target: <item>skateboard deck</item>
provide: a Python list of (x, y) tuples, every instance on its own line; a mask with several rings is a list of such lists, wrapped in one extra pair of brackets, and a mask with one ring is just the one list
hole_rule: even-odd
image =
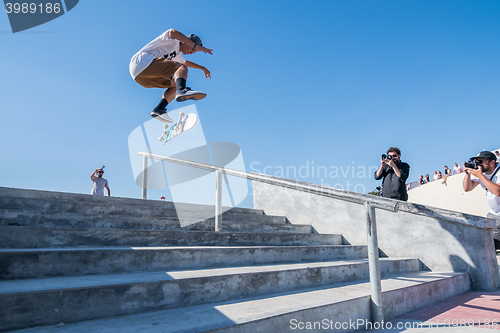
[(198, 117), (196, 113), (190, 113), (186, 115), (183, 111), (179, 113), (179, 118), (176, 124), (173, 124), (169, 129), (167, 124), (164, 124), (162, 133), (160, 137), (159, 136), (159, 141), (163, 141), (163, 145), (181, 134), (185, 131), (192, 129), (196, 125)]

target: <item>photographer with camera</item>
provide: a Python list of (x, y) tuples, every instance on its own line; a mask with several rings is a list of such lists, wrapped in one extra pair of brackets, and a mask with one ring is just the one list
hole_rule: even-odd
[[(108, 196), (110, 196), (110, 190), (109, 185), (107, 180), (103, 178), (104, 169), (104, 165), (101, 169), (97, 169), (92, 173), (90, 177), (92, 181), (92, 186), (91, 195), (105, 196), (104, 195), (104, 188), (108, 189), (107, 190)], [(95, 176), (97, 173), (97, 177)]]
[(487, 217), (496, 220), (496, 229), (493, 230), (493, 234), (495, 243), (495, 249), (500, 249), (500, 173), (498, 173), (500, 167), (495, 154), (489, 151), (483, 151), (476, 157), (471, 158), (468, 162), (464, 164), (465, 175), (463, 181), (463, 188), (466, 193), (472, 190), (480, 184), (483, 189), (486, 190), (486, 195), (490, 210)]
[(408, 164), (400, 160), (401, 153), (399, 149), (395, 147), (388, 148), (387, 154), (382, 154), (380, 168), (375, 173), (375, 179), (378, 180), (384, 178), (382, 184), (382, 197), (397, 199), (404, 201), (408, 201), (408, 196), (405, 183), (409, 175), (410, 167)]

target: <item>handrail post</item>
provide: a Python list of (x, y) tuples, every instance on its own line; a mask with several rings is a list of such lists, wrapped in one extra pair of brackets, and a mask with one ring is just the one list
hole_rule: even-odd
[(142, 199), (147, 199), (147, 175), (148, 163), (148, 159), (147, 155), (144, 155), (143, 158), (143, 165), (142, 184)]
[(378, 244), (375, 209), (369, 202), (365, 202), (367, 226), (367, 241), (368, 249), (369, 271), (371, 290), (371, 318), (372, 322), (382, 323), (384, 319), (382, 298), (381, 283), (380, 268)]
[(222, 172), (219, 168), (216, 171), (216, 188), (215, 209), (215, 231), (219, 232), (222, 231)]

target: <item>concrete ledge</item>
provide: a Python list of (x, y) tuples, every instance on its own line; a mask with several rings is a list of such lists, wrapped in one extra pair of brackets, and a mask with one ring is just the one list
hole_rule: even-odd
[(440, 180), (431, 182), (414, 188), (408, 191), (408, 201), (414, 203), (456, 211), (484, 217), (488, 214), (490, 208), (485, 198), (485, 192), (480, 186), (469, 192), (464, 192), (462, 183), (465, 175), (465, 173), (452, 175), (447, 177), (447, 181)]

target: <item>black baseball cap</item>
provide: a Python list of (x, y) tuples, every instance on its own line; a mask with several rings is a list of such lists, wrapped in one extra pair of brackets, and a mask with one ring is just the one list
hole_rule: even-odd
[(187, 37), (190, 39), (195, 43), (198, 45), (202, 46), (203, 45), (201, 40), (198, 36), (194, 34), (191, 34)]
[(485, 158), (491, 160), (497, 161), (497, 156), (491, 152), (489, 151), (482, 151), (475, 157), (474, 157), (470, 159)]

